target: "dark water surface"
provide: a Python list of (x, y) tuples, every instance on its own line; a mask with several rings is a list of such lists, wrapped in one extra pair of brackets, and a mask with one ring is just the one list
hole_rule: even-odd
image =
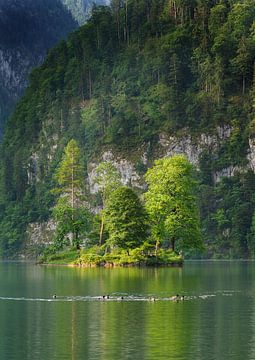
[[(59, 267), (43, 267), (25, 263), (0, 263), (0, 360), (21, 360), (25, 359), (38, 360), (68, 359), (105, 360), (173, 360), (240, 360), (255, 360), (255, 262), (186, 262), (183, 269), (138, 269), (134, 268), (120, 269), (83, 269)], [(186, 300), (178, 302), (169, 301), (169, 297), (177, 293), (186, 295)], [(99, 300), (98, 296), (110, 293), (110, 301)], [(52, 299), (53, 293), (57, 293), (57, 299)], [(148, 300), (152, 296), (156, 298), (155, 302)], [(125, 300), (118, 300), (122, 295)]]

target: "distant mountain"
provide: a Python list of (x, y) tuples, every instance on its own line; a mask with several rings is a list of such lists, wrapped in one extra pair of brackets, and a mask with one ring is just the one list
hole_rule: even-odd
[(29, 72), (35, 67), (41, 64), (49, 48), (56, 44), (59, 40), (65, 38), (69, 32), (75, 29), (77, 25), (70, 12), (57, 0), (7, 0), (0, 2), (0, 130), (2, 133), (3, 125), (14, 105), (22, 94), (27, 82)]
[[(67, 34), (78, 27), (78, 23), (84, 22), (94, 2), (90, 0), (4, 0), (0, 0), (0, 137), (2, 133), (4, 124), (17, 101), (23, 93), (28, 81), (28, 75), (33, 68), (39, 66), (43, 61), (48, 50), (62, 39), (66, 38)], [(98, 4), (104, 4), (107, 0), (98, 0)]]
[(63, 4), (65, 4), (71, 12), (73, 16), (78, 22), (80, 25), (84, 23), (90, 14), (93, 6), (93, 4), (102, 5), (108, 5), (110, 1), (111, 0), (61, 0)]

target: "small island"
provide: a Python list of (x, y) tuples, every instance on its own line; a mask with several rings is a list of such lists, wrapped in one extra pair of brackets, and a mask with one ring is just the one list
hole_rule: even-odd
[(183, 266), (183, 254), (193, 251), (199, 251), (203, 249), (196, 192), (197, 188), (196, 172), (191, 163), (182, 155), (176, 155), (171, 158), (156, 160), (154, 165), (143, 175), (146, 185), (146, 191), (138, 194), (131, 188), (122, 184), (120, 174), (111, 161), (100, 163), (96, 168), (94, 180), (100, 207), (95, 211), (91, 205), (91, 201), (84, 182), (84, 170), (80, 160), (80, 150), (76, 141), (72, 139), (67, 145), (55, 175), (56, 185), (52, 192), (56, 195), (56, 203), (53, 209), (53, 219), (57, 223), (53, 244), (46, 249), (39, 262), (43, 264), (68, 265), (86, 267), (103, 266), (107, 267), (122, 266)]

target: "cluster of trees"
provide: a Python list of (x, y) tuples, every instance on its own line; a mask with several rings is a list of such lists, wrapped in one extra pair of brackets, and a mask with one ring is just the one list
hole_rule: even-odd
[(53, 210), (53, 215), (57, 225), (55, 237), (54, 251), (69, 245), (74, 246), (79, 249), (81, 244), (86, 247), (94, 245), (103, 246), (107, 245), (105, 250), (118, 249), (129, 251), (142, 246), (147, 240), (155, 250), (156, 255), (160, 247), (172, 248), (174, 253), (176, 244), (179, 251), (194, 249), (201, 250), (202, 244), (197, 199), (195, 195), (197, 184), (192, 166), (184, 156), (176, 156), (156, 161), (155, 166), (148, 170), (145, 179), (148, 185), (148, 191), (143, 195), (144, 201), (142, 202), (138, 195), (129, 187), (123, 186), (118, 171), (111, 162), (103, 162), (96, 167), (95, 181), (101, 200), (102, 209), (99, 215), (100, 225), (93, 228), (93, 216), (88, 202), (85, 195), (84, 182), (84, 177), (80, 163), (79, 148), (75, 140), (70, 140), (66, 147), (62, 159), (55, 175), (59, 187), (53, 190), (60, 194)]
[[(143, 147), (147, 149), (149, 160), (157, 157), (159, 134), (191, 135), (195, 143), (202, 133), (217, 137), (217, 127), (226, 125), (232, 131), (231, 136), (216, 147), (205, 149), (200, 158), (201, 177), (200, 200), (203, 234), (208, 247), (210, 256), (255, 257), (253, 216), (255, 209), (255, 198), (249, 195), (254, 191), (255, 176), (252, 172), (237, 174), (234, 178), (215, 183), (212, 175), (231, 166), (244, 169), (247, 165), (247, 152), (250, 137), (254, 136), (253, 106), (254, 98), (254, 0), (228, 0), (224, 1), (204, 0), (112, 0), (110, 7), (94, 7), (90, 20), (82, 27), (50, 52), (44, 64), (31, 74), (29, 87), (8, 123), (1, 152), (0, 201), (0, 250), (5, 254), (17, 249), (22, 242), (28, 222), (48, 220), (54, 199), (51, 190), (53, 186), (53, 176), (65, 145), (70, 138), (77, 139), (82, 151), (81, 160), (83, 167), (103, 149), (112, 148), (124, 157), (135, 149)], [(101, 242), (106, 235), (104, 216), (98, 223)], [(238, 220), (237, 208), (244, 214), (246, 221), (242, 224)], [(225, 218), (223, 226), (222, 214)]]

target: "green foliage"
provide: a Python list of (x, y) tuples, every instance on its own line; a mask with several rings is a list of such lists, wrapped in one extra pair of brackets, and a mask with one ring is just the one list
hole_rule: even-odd
[(95, 179), (94, 181), (96, 185), (97, 183), (98, 188), (98, 192), (100, 193), (102, 200), (103, 206), (105, 205), (109, 197), (114, 190), (121, 186), (121, 178), (120, 174), (116, 168), (112, 163), (108, 161), (109, 162), (103, 162), (98, 165), (95, 171)]
[(81, 240), (81, 236), (85, 236), (89, 229), (91, 221), (91, 215), (82, 200), (82, 195), (83, 177), (82, 168), (80, 164), (80, 150), (75, 140), (70, 140), (65, 148), (63, 156), (55, 176), (60, 188), (54, 190), (61, 194), (53, 211), (53, 217), (57, 224), (55, 239), (56, 246), (61, 248), (67, 244), (68, 237), (72, 245), (79, 248)]
[(252, 218), (252, 220), (251, 229), (249, 234), (247, 236), (247, 243), (251, 259), (255, 257), (255, 211)]
[(45, 251), (43, 255), (38, 262), (43, 263), (48, 263), (52, 264), (65, 265), (67, 264), (72, 263), (77, 259), (79, 258), (80, 254), (76, 249), (67, 249), (64, 251), (56, 252), (56, 249), (51, 249), (51, 251)]
[(183, 261), (183, 257), (180, 255), (178, 255), (175, 253), (170, 249), (164, 250), (166, 249), (159, 249), (157, 253), (157, 256), (153, 255), (148, 257), (146, 260), (146, 265), (149, 266), (157, 266), (162, 265), (160, 266), (169, 265), (178, 265), (178, 266), (182, 265)]
[[(187, 134), (196, 140), (203, 134), (216, 137), (220, 144), (218, 148), (211, 147), (201, 155), (202, 182), (200, 203), (203, 227), (203, 235), (209, 247), (209, 255), (222, 253), (226, 256), (250, 256), (252, 247), (247, 245), (252, 223), (253, 201), (244, 195), (251, 187), (241, 174), (230, 181), (223, 181), (224, 186), (214, 183), (215, 173), (231, 166), (247, 167), (248, 136), (253, 136), (254, 68), (254, 4), (252, 0), (216, 1), (137, 1), (129, 0), (126, 7), (123, 2), (113, 1), (110, 8), (95, 8), (89, 21), (50, 52), (43, 65), (32, 72), (29, 85), (7, 125), (1, 152), (0, 200), (3, 228), (8, 224), (7, 232), (3, 233), (2, 246), (8, 252), (21, 244), (27, 223), (49, 218), (53, 199), (49, 189), (53, 188), (53, 176), (60, 161), (63, 150), (69, 139), (74, 138), (79, 142), (83, 167), (90, 161), (94, 161), (102, 151), (114, 148), (117, 154), (130, 154), (131, 150), (145, 148), (149, 149), (149, 162), (158, 155), (158, 139), (160, 134), (172, 135)], [(170, 221), (160, 219), (158, 228), (153, 230), (154, 239), (159, 238), (163, 245), (173, 241), (173, 233), (178, 237), (180, 246), (189, 247), (186, 243), (181, 245), (184, 228), (178, 226), (181, 218), (168, 198), (172, 217)], [(9, 221), (9, 203), (15, 208), (33, 209), (31, 217), (23, 210), (18, 213), (21, 221)], [(231, 135), (227, 140), (217, 134), (218, 126), (231, 128)], [(196, 226), (191, 222), (193, 233), (186, 234), (195, 239)], [(188, 223), (190, 219), (189, 213), (183, 212), (182, 218)], [(223, 214), (231, 227), (224, 229)], [(137, 162), (137, 168), (141, 174), (146, 170)], [(63, 182), (60, 186), (70, 194), (70, 189)], [(237, 208), (246, 220), (238, 219)], [(11, 242), (9, 234), (14, 234), (15, 242)], [(239, 183), (243, 192), (236, 191)], [(164, 209), (164, 201), (160, 199), (159, 203)], [(191, 208), (185, 202), (183, 207)], [(17, 227), (20, 222), (22, 229)]]
[(202, 219), (203, 235), (207, 244), (207, 251), (210, 256), (226, 258), (254, 257), (254, 241), (252, 220), (255, 209), (255, 200), (254, 196), (255, 188), (255, 176), (250, 170), (249, 172), (230, 178), (223, 178), (214, 188), (209, 186), (201, 188), (200, 204)]
[(108, 266), (143, 266), (176, 265), (182, 265), (183, 258), (177, 255), (170, 250), (164, 251), (161, 249), (158, 254), (158, 257), (153, 256), (143, 245), (137, 248), (130, 249), (129, 254), (124, 250), (120, 249), (114, 249), (113, 251), (104, 253), (102, 250), (102, 247), (94, 247), (82, 252), (79, 257), (73, 263), (80, 266)]
[[(103, 210), (105, 207), (111, 193), (118, 188), (121, 184), (121, 178), (119, 173), (116, 168), (112, 163), (108, 161), (109, 162), (103, 162), (99, 164), (95, 170), (95, 177), (94, 181), (98, 188), (98, 193), (100, 194), (102, 202)], [(101, 223), (99, 237), (99, 244), (102, 245), (104, 240), (104, 221), (105, 223), (104, 215), (104, 211), (101, 211)]]
[(120, 187), (111, 194), (108, 200), (104, 211), (105, 215), (106, 225), (109, 232), (109, 240), (106, 242), (112, 247), (117, 247), (128, 251), (142, 244), (146, 238), (147, 234), (146, 213), (138, 197), (133, 190), (127, 187)]
[[(0, 238), (0, 242), (1, 246), (0, 257), (7, 257), (12, 256), (12, 248), (20, 249), (25, 232), (27, 224), (27, 217), (25, 214), (25, 209), (17, 203), (10, 203), (8, 207), (4, 208), (1, 208), (1, 217)], [(23, 234), (23, 236), (20, 235)]]
[(73, 263), (76, 265), (96, 266), (103, 263), (103, 257), (102, 250), (96, 246), (82, 253), (78, 259)]
[(104, 220), (102, 210), (101, 213), (94, 215), (92, 221), (91, 225), (91, 229), (86, 239), (86, 245), (85, 243), (86, 248), (89, 247), (100, 244), (100, 233), (102, 238), (101, 240), (101, 244), (104, 244), (108, 238), (109, 236), (107, 229), (103, 228), (103, 232), (102, 229), (102, 222), (104, 227)]
[(60, 249), (66, 246), (70, 241), (73, 246), (79, 247), (82, 239), (85, 239), (91, 227), (92, 216), (86, 207), (81, 206), (72, 208), (68, 202), (66, 197), (60, 197), (56, 205), (53, 210), (53, 217), (57, 224), (56, 232), (54, 238), (55, 246)]
[(70, 140), (65, 148), (62, 160), (56, 172), (55, 178), (60, 186), (59, 190), (63, 193), (68, 195), (72, 202), (72, 207), (74, 206), (74, 202), (78, 200), (83, 183), (83, 178), (82, 169), (80, 163), (80, 150), (78, 146), (76, 140)]
[(157, 245), (165, 241), (171, 244), (174, 252), (176, 242), (179, 250), (186, 250), (192, 248), (202, 249), (202, 244), (201, 239), (197, 200), (196, 196), (197, 184), (194, 174), (194, 170), (192, 166), (184, 156), (177, 155), (173, 157), (157, 160), (152, 168), (147, 171), (145, 178), (148, 185), (148, 190), (145, 196), (146, 204), (146, 208), (152, 223), (152, 235)]

